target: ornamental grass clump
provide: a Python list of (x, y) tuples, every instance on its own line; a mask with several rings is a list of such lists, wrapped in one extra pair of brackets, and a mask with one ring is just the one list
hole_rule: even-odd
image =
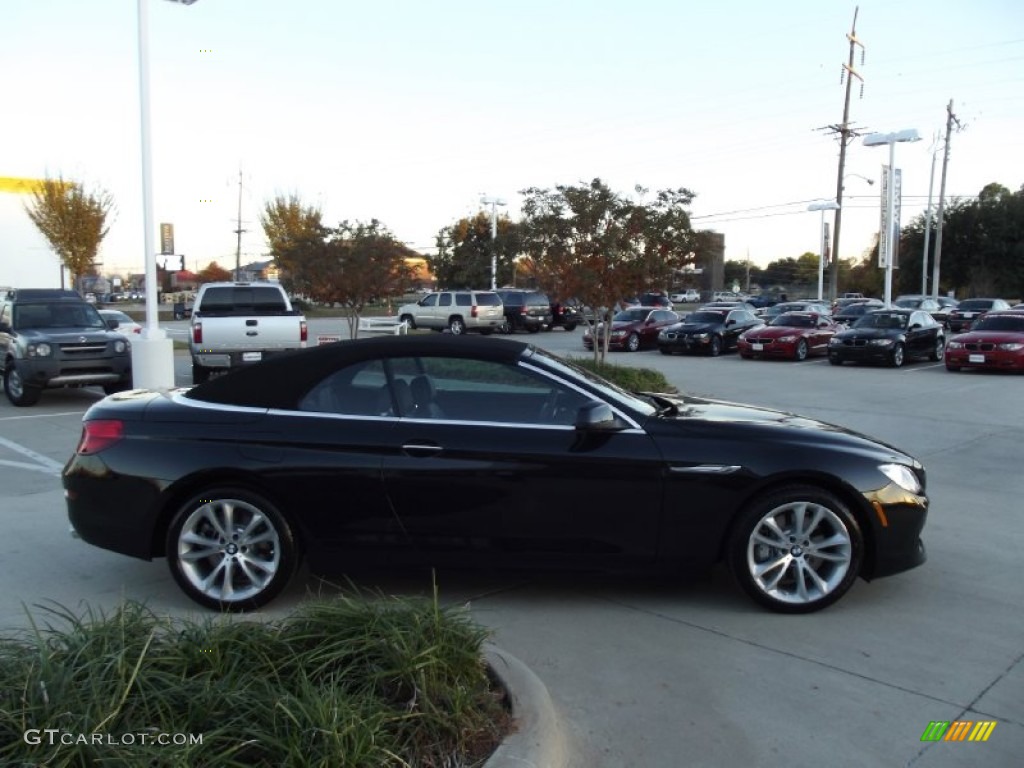
[(325, 768), (411, 766), (455, 768), (482, 764), (512, 726), (503, 693), (490, 676), (481, 652), (487, 633), (459, 610), (441, 608), (437, 601), (373, 596), (310, 600), (285, 619), (265, 622), (222, 618), (194, 621), (159, 616), (143, 604), (128, 601), (109, 614), (87, 608), (80, 616), (62, 607), (43, 607), (27, 629), (0, 638), (0, 764), (24, 766), (180, 766), (216, 768), (231, 766), (321, 766)]

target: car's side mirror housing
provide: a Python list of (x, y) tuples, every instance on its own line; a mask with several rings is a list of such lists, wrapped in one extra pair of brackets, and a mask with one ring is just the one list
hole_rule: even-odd
[(911, 325), (910, 324), (909, 330), (914, 330), (918, 329), (922, 327), (920, 323), (915, 323)]
[(595, 432), (621, 431), (626, 428), (625, 424), (617, 418), (611, 407), (606, 403), (598, 401), (590, 401), (581, 406), (578, 411), (575, 423), (575, 428), (582, 431)]
[(106, 326), (111, 330), (115, 330), (119, 324), (116, 318), (106, 318)]

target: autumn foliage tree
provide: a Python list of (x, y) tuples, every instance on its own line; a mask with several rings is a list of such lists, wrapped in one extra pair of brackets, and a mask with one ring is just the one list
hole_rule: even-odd
[[(552, 190), (532, 188), (524, 191), (523, 216), (519, 226), (522, 248), (541, 287), (559, 299), (574, 297), (593, 308), (611, 308), (626, 297), (668, 285), (675, 270), (692, 261), (699, 239), (691, 227), (687, 208), (695, 195), (685, 189), (659, 191), (650, 202), (642, 202), (649, 191), (636, 187), (638, 201), (615, 192), (599, 179), (575, 186), (559, 186)], [(602, 359), (607, 352), (608, 334), (604, 334), (603, 345), (594, 344), (595, 359)]]
[(436, 241), (437, 254), (429, 259), (431, 269), (439, 285), (449, 289), (469, 289), (490, 287), (492, 275), (492, 253), (496, 260), (496, 282), (500, 287), (514, 282), (515, 259), (520, 251), (518, 225), (506, 216), (497, 216), (493, 240), (490, 214), (484, 210), (471, 217), (461, 219), (452, 225), (439, 231)]
[(230, 281), (232, 278), (232, 272), (222, 267), (215, 262), (211, 261), (207, 266), (196, 274), (197, 282), (200, 284), (214, 282)]
[(71, 275), (73, 285), (77, 285), (78, 279), (95, 271), (94, 265), (100, 244), (109, 231), (108, 219), (114, 209), (113, 197), (103, 189), (87, 190), (81, 182), (67, 181), (59, 176), (55, 179), (47, 178), (32, 190), (30, 200), (25, 206), (27, 214)]
[(327, 229), (322, 222), (322, 213), (319, 207), (303, 204), (300, 198), (294, 195), (279, 195), (265, 204), (260, 220), (270, 247), (270, 253), (281, 273), (281, 282), (289, 292), (312, 297), (317, 281), (315, 276), (303, 268), (304, 263), (316, 258), (327, 237)]

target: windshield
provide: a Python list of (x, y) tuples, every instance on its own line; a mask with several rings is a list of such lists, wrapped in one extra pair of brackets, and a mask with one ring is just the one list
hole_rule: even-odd
[(584, 368), (580, 367), (565, 359), (557, 357), (539, 348), (533, 348), (532, 353), (534, 357), (541, 358), (546, 365), (568, 378), (582, 378), (596, 388), (600, 389), (605, 396), (616, 404), (644, 416), (650, 416), (656, 413), (657, 409), (646, 399), (637, 396), (602, 378)]
[(901, 299), (896, 301), (895, 303), (897, 306), (909, 308), (916, 308), (920, 306), (923, 299), (909, 298), (907, 299)]
[(782, 326), (804, 328), (811, 328), (815, 326), (814, 318), (809, 315), (801, 314), (787, 313), (776, 317), (768, 324), (772, 326)]
[(722, 312), (702, 311), (697, 311), (689, 315), (686, 320), (687, 323), (719, 323), (723, 322), (726, 313)]
[(13, 327), (18, 330), (45, 328), (107, 328), (94, 306), (84, 302), (52, 302), (47, 303), (15, 305), (13, 316)]
[(1004, 315), (985, 316), (974, 323), (971, 329), (973, 331), (1006, 331), (1024, 333), (1024, 314), (1020, 317), (1015, 317)]
[(647, 309), (627, 309), (619, 312), (613, 317), (613, 320), (619, 322), (636, 322), (645, 320), (651, 311)]
[(855, 322), (854, 327), (859, 328), (900, 329), (907, 327), (907, 315), (902, 314), (878, 312), (873, 312), (863, 316)]
[(972, 311), (985, 310), (990, 309), (993, 303), (991, 300), (983, 299), (970, 299), (959, 302), (958, 309)]

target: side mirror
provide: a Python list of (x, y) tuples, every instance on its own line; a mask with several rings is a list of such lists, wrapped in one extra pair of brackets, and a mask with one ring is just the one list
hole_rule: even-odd
[(619, 431), (625, 429), (626, 425), (617, 418), (609, 404), (597, 401), (590, 401), (581, 406), (577, 413), (575, 429), (590, 432), (598, 431), (602, 432)]
[(727, 326), (731, 326), (736, 324), (735, 320), (730, 319), (726, 321), (725, 325)]
[(106, 324), (109, 329), (114, 330), (117, 328), (119, 324), (116, 318), (106, 318)]
[(11, 328), (8, 322), (4, 321), (0, 321), (0, 332), (7, 333), (11, 333)]
[(920, 323), (915, 323), (911, 325), (910, 324), (909, 330), (914, 330), (918, 329), (922, 327)]

